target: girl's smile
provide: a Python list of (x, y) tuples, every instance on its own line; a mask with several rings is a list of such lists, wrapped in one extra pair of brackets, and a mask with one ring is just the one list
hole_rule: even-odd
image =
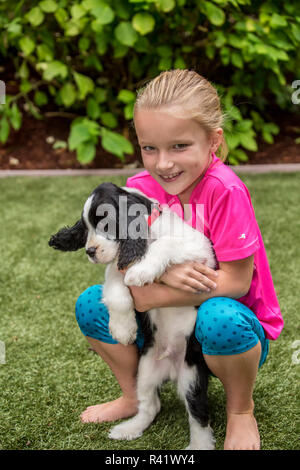
[(154, 179), (162, 186), (164, 190), (170, 194), (178, 196), (182, 204), (187, 204), (193, 189), (197, 184), (208, 167), (211, 160), (211, 154), (214, 149), (207, 134), (200, 124), (193, 119), (185, 119), (176, 117), (165, 110), (151, 109), (143, 109), (138, 110), (135, 114), (135, 127), (141, 151), (144, 166)]

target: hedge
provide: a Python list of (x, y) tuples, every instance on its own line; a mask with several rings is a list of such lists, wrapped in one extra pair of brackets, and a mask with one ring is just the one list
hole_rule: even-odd
[(98, 144), (124, 161), (126, 155), (135, 152), (132, 143), (127, 139), (137, 88), (161, 71), (176, 68), (189, 68), (195, 70), (210, 80), (219, 91), (226, 116), (225, 133), (229, 151), (229, 163), (235, 164), (248, 159), (245, 150), (257, 151), (257, 140), (260, 136), (270, 144), (279, 130), (272, 117), (272, 109), (298, 111), (291, 99), (293, 91), (292, 82), (297, 79), (296, 71), (300, 69), (300, 13), (299, 2), (232, 0), (44, 0), (40, 1), (12, 0), (8, 2), (0, 0), (0, 53), (2, 63), (13, 68), (14, 74), (19, 84), (19, 92), (14, 95), (7, 95), (5, 104), (0, 105), (0, 142), (6, 143), (11, 129), (19, 130), (22, 124), (22, 113), (26, 112), (41, 120), (48, 108), (73, 116), (67, 145), (70, 150), (76, 150), (78, 160), (84, 165), (93, 160)]

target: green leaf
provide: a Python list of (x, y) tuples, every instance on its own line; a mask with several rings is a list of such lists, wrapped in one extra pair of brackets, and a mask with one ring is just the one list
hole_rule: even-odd
[(117, 127), (118, 123), (118, 122), (115, 116), (110, 112), (104, 112), (106, 113), (102, 113), (100, 119), (101, 117), (101, 122), (106, 126), (110, 128), (114, 128)]
[(21, 93), (28, 93), (32, 88), (32, 84), (27, 80), (22, 80), (20, 85), (20, 89)]
[(117, 97), (120, 101), (127, 104), (132, 102), (135, 101), (136, 97), (135, 93), (129, 90), (124, 89), (120, 91)]
[(31, 54), (34, 51), (35, 47), (35, 43), (30, 37), (26, 36), (23, 36), (19, 41), (19, 45), (22, 51), (24, 52), (25, 56), (27, 56)]
[(240, 143), (240, 138), (239, 134), (235, 133), (231, 133), (227, 132), (226, 135), (226, 141), (229, 148), (231, 150), (235, 149)]
[(44, 0), (40, 2), (39, 5), (42, 10), (47, 13), (52, 13), (56, 11), (58, 7), (58, 4), (53, 0)]
[(181, 57), (177, 57), (175, 61), (174, 62), (174, 68), (177, 69), (184, 69), (188, 66), (187, 65), (183, 58)]
[(241, 54), (239, 52), (235, 51), (233, 51), (231, 55), (231, 61), (234, 66), (238, 68), (242, 69), (244, 64), (243, 65), (243, 60)]
[(45, 80), (50, 81), (54, 78), (56, 77), (60, 77), (63, 79), (67, 77), (68, 71), (67, 66), (61, 62), (56, 60), (45, 64), (44, 70), (43, 77)]
[(248, 157), (246, 153), (241, 149), (234, 149), (231, 153), (231, 154), (236, 160), (246, 162), (248, 161)]
[(1, 143), (5, 143), (7, 141), (9, 134), (10, 128), (9, 123), (6, 117), (5, 116), (1, 118), (0, 125), (0, 141)]
[(62, 140), (56, 140), (53, 145), (53, 149), (66, 149), (67, 147), (67, 142), (66, 142)]
[(134, 102), (127, 104), (124, 108), (124, 116), (126, 120), (129, 120), (133, 118)]
[(138, 36), (136, 32), (133, 28), (130, 22), (125, 22), (126, 21), (119, 23), (119, 24), (115, 29), (115, 36), (121, 44), (131, 47), (134, 45), (138, 38)]
[(300, 26), (296, 25), (297, 24), (292, 24), (291, 29), (294, 37), (299, 43), (300, 41)]
[(38, 90), (37, 90), (34, 95), (34, 100), (35, 104), (39, 107), (44, 105), (48, 103), (48, 98), (46, 94), (47, 93), (42, 92)]
[(55, 15), (54, 15), (59, 24), (63, 26), (65, 25), (69, 18), (68, 14), (66, 10), (62, 8), (59, 8), (55, 13)]
[(172, 49), (171, 47), (166, 45), (161, 45), (163, 46), (158, 46), (156, 49), (157, 53), (163, 58), (170, 58), (172, 55)]
[(242, 146), (248, 150), (253, 151), (257, 151), (257, 144), (255, 139), (248, 133), (241, 133), (239, 137), (240, 137), (240, 142)]
[(162, 10), (164, 12), (168, 12), (174, 9), (175, 5), (175, 0), (155, 0), (156, 6), (157, 4), (158, 9)]
[(10, 121), (12, 126), (15, 130), (19, 130), (21, 128), (22, 118), (22, 114), (19, 109), (15, 102), (13, 104), (11, 110), (10, 117)]
[(142, 12), (135, 14), (132, 19), (132, 27), (142, 35), (146, 35), (150, 32), (152, 32), (155, 26), (155, 21), (153, 17), (153, 16), (146, 12)]
[(78, 24), (74, 22), (70, 21), (65, 27), (65, 35), (69, 37), (73, 37), (78, 35), (80, 32), (80, 28), (79, 24)]
[(95, 120), (98, 119), (101, 113), (101, 111), (100, 107), (95, 98), (91, 97), (90, 97), (87, 102), (87, 114), (90, 118)]
[(110, 24), (114, 19), (115, 15), (113, 10), (107, 5), (105, 5), (96, 9), (92, 10), (92, 12), (97, 19), (97, 23), (98, 22), (103, 25)]
[(250, 131), (251, 130), (252, 130), (253, 121), (250, 119), (246, 119), (239, 121), (235, 126), (235, 131), (237, 132), (241, 132), (241, 133)]
[(85, 118), (73, 121), (71, 127), (71, 131), (68, 140), (69, 150), (73, 150), (77, 149), (79, 145), (85, 142), (92, 141), (98, 136), (100, 132), (100, 128), (98, 124)]
[(163, 71), (171, 69), (172, 65), (172, 59), (170, 58), (161, 58), (158, 64), (158, 69)]
[(213, 25), (220, 26), (225, 22), (225, 14), (222, 9), (218, 7), (212, 3), (207, 1), (201, 2), (203, 1), (198, 1), (198, 5), (203, 13), (205, 13), (209, 20)]
[(102, 103), (106, 102), (107, 98), (107, 89), (103, 88), (97, 87), (94, 92), (94, 96), (96, 100), (98, 103)]
[(71, 15), (75, 20), (80, 18), (84, 16), (86, 13), (86, 11), (80, 4), (76, 4), (71, 6)]
[(103, 71), (103, 67), (102, 64), (98, 58), (96, 54), (91, 54), (86, 56), (83, 63), (85, 67), (91, 67), (98, 71), (98, 72), (102, 72)]
[(33, 7), (25, 16), (25, 17), (31, 24), (34, 27), (39, 25), (43, 22), (44, 18), (44, 14), (39, 7)]
[(263, 129), (262, 132), (262, 136), (265, 142), (269, 143), (270, 144), (274, 143), (274, 139), (271, 133), (270, 133)]
[(274, 28), (283, 27), (287, 26), (287, 22), (284, 16), (280, 15), (276, 13), (273, 13), (271, 17), (270, 24), (270, 26)]
[(225, 66), (229, 64), (230, 58), (230, 49), (226, 46), (220, 49), (220, 54), (221, 60), (223, 64)]
[(48, 62), (53, 60), (54, 56), (54, 52), (48, 45), (43, 43), (44, 44), (39, 44), (37, 47), (37, 51), (38, 57), (40, 61), (44, 61)]
[(131, 154), (134, 152), (133, 146), (126, 138), (121, 135), (103, 128), (102, 129), (102, 138), (101, 143), (103, 148), (109, 152), (117, 156), (123, 160), (124, 158), (124, 153)]
[(228, 157), (228, 161), (230, 165), (239, 165), (239, 162), (234, 156), (230, 155)]
[(86, 37), (81, 37), (78, 44), (79, 46), (79, 50), (82, 52), (84, 52), (88, 50), (90, 46), (90, 38)]
[(77, 158), (79, 162), (83, 164), (87, 164), (91, 162), (94, 158), (96, 153), (96, 147), (94, 143), (92, 142), (85, 142), (80, 144), (77, 148)]
[(26, 62), (24, 61), (23, 61), (18, 71), (18, 76), (22, 79), (28, 79), (29, 75), (29, 69)]
[(93, 92), (94, 88), (94, 83), (91, 78), (77, 72), (74, 72), (74, 78), (78, 87), (79, 91), (79, 99), (81, 99), (81, 100), (85, 98), (87, 94)]
[(60, 90), (60, 95), (62, 102), (66, 107), (70, 107), (76, 100), (77, 93), (76, 92), (75, 86), (70, 82), (68, 82), (64, 84)]

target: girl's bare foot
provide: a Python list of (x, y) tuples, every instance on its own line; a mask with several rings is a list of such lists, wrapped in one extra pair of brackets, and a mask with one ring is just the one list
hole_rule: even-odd
[(94, 422), (106, 422), (115, 421), (119, 419), (126, 418), (133, 416), (137, 413), (138, 409), (138, 404), (136, 400), (128, 399), (122, 396), (117, 399), (110, 402), (92, 406), (89, 406), (81, 415), (81, 421), (85, 423)]
[(227, 425), (226, 436), (224, 444), (224, 450), (260, 450), (260, 438), (256, 420), (252, 412), (246, 413), (235, 413), (227, 412)]

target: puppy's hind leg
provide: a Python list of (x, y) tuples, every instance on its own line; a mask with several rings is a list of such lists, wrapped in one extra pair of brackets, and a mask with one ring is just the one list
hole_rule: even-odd
[(137, 415), (130, 419), (112, 428), (108, 436), (113, 439), (123, 439), (130, 440), (135, 439), (141, 436), (146, 428), (148, 428), (160, 410), (160, 400), (158, 394), (158, 389), (166, 375), (163, 369), (155, 366), (154, 359), (147, 354), (140, 359), (137, 386), (137, 395), (139, 402), (139, 407)]
[(184, 400), (189, 417), (190, 433), (190, 443), (186, 450), (214, 450), (214, 441), (213, 434), (211, 427), (209, 425), (209, 418), (207, 394), (207, 377), (199, 372), (197, 365), (190, 366), (185, 362), (179, 374), (178, 381), (178, 389), (179, 393)]

